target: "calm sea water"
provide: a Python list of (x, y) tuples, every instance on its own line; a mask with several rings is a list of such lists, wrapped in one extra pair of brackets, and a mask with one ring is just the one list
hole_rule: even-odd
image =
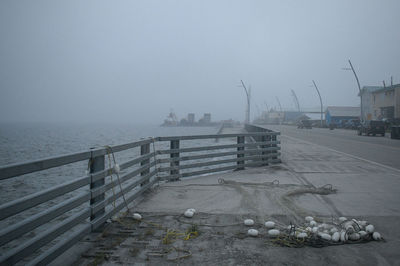
[(215, 134), (218, 128), (212, 127), (162, 127), (155, 125), (141, 125), (85, 124), (56, 124), (34, 123), (26, 123), (24, 124), (0, 124), (0, 165), (16, 163), (69, 153), (77, 152), (88, 149), (92, 147), (102, 147), (106, 145), (113, 145), (126, 143), (136, 141), (143, 137), (158, 136), (192, 135), (195, 134)]

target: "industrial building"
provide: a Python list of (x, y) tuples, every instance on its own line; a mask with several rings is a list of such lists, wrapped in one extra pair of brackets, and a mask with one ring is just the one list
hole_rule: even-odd
[(373, 91), (372, 94), (373, 116), (374, 119), (381, 120), (395, 121), (400, 120), (400, 84), (396, 84), (388, 87), (384, 87), (378, 90)]
[(364, 86), (361, 90), (361, 92), (357, 96), (361, 96), (363, 109), (362, 111), (363, 115), (362, 113), (363, 120), (375, 120), (377, 119), (375, 115), (374, 116), (373, 96), (373, 92), (383, 89), (383, 87), (377, 86)]
[(328, 126), (332, 125), (339, 126), (344, 124), (350, 121), (351, 120), (359, 120), (360, 118), (360, 114), (361, 112), (360, 107), (351, 107), (335, 106), (331, 106), (327, 108), (325, 113), (326, 123)]

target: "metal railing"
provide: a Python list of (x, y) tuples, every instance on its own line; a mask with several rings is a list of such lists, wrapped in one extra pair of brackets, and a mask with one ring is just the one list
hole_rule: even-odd
[[(82, 161), (87, 161), (89, 170), (87, 174), (62, 184), (34, 193), (4, 204), (0, 205), (0, 221), (10, 219), (22, 212), (28, 211), (36, 206), (50, 202), (56, 202), (51, 206), (33, 214), (29, 214), (8, 226), (0, 230), (0, 246), (4, 251), (0, 256), (0, 265), (12, 265), (27, 257), (31, 258), (28, 264), (34, 265), (39, 264), (43, 265), (49, 263), (89, 233), (101, 229), (105, 222), (120, 211), (140, 195), (161, 180), (175, 180), (186, 177), (231, 170), (240, 170), (246, 167), (263, 165), (280, 162), (279, 157), (280, 143), (277, 139), (279, 132), (265, 132), (213, 135), (181, 136), (149, 138), (139, 141), (121, 145), (92, 149), (88, 151), (23, 163), (0, 167), (0, 180), (9, 179), (26, 174), (40, 171)], [(114, 163), (110, 164), (111, 156), (123, 151), (132, 151), (136, 157), (120, 164), (118, 171)], [(30, 238), (25, 238), (27, 234), (42, 226), (46, 228)], [(227, 140), (220, 145), (210, 145), (216, 137)], [(117, 180), (111, 178), (120, 170)], [(253, 142), (245, 141), (249, 138), (254, 138)], [(64, 199), (59, 199), (66, 195), (71, 195)], [(67, 213), (67, 217), (59, 219)], [(106, 168), (107, 157), (109, 164)], [(3, 248), (9, 244), (10, 248)], [(77, 191), (80, 193), (70, 194)]]

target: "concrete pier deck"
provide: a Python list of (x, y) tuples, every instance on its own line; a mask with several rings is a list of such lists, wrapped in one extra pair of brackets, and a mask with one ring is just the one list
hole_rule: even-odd
[[(91, 263), (106, 265), (173, 265), (177, 264), (190, 265), (367, 265), (400, 265), (400, 229), (398, 225), (400, 214), (400, 171), (366, 161), (291, 137), (282, 136), (282, 164), (205, 176), (174, 182), (162, 184), (145, 195), (131, 210), (142, 214), (143, 219), (140, 223), (132, 219), (130, 215), (113, 220), (97, 238), (90, 240), (91, 246), (74, 265), (87, 265)], [(272, 243), (263, 224), (269, 219), (281, 224), (300, 223), (305, 215), (312, 215), (321, 220), (328, 220), (332, 217), (344, 216), (370, 221), (382, 235), (386, 241), (329, 246), (321, 248), (307, 247), (297, 248), (279, 247)], [(328, 195), (302, 194), (288, 196), (291, 191), (311, 187), (320, 187), (329, 183), (337, 192)], [(255, 224), (252, 228), (257, 228), (261, 234), (257, 237), (247, 236), (248, 227), (243, 224), (245, 218), (254, 219)], [(188, 208), (195, 208), (196, 212), (193, 218), (186, 218), (181, 214)], [(190, 235), (189, 240), (183, 240), (189, 231), (197, 231), (199, 235)]]

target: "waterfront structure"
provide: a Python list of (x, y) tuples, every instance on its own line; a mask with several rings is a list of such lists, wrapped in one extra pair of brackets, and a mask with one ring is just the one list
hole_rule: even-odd
[(362, 117), (363, 115), (364, 120), (375, 120), (377, 119), (375, 115), (374, 116), (373, 97), (373, 92), (377, 91), (378, 90), (383, 89), (383, 87), (377, 86), (363, 86), (361, 90), (358, 95), (359, 96), (361, 97), (362, 101), (363, 108), (363, 112)]
[(375, 119), (380, 120), (384, 119), (389, 121), (400, 120), (400, 84), (396, 84), (391, 86), (382, 88), (378, 90), (373, 91), (372, 94), (373, 111), (373, 115)]
[(302, 112), (296, 111), (285, 111), (284, 114), (284, 122), (289, 124), (296, 123), (301, 119), (303, 118), (304, 114)]
[(328, 106), (326, 110), (325, 115), (326, 123), (328, 126), (332, 124), (333, 125), (341, 125), (351, 120), (359, 120), (360, 118), (360, 107), (356, 107), (334, 106)]
[(211, 114), (209, 113), (205, 113), (203, 119), (204, 123), (211, 123)]
[(271, 111), (263, 111), (260, 117), (256, 118), (253, 123), (262, 124), (278, 124), (284, 122), (282, 123), (289, 124), (294, 124), (298, 122), (299, 120), (304, 119), (309, 119), (309, 117), (305, 116), (303, 112), (291, 111), (284, 111), (280, 112), (273, 109), (269, 110)]
[(211, 122), (211, 113), (204, 113), (204, 114), (203, 118), (200, 119), (198, 123), (200, 124), (198, 125), (203, 125), (205, 126), (213, 124)]
[(193, 113), (189, 113), (188, 116), (187, 120), (189, 124), (194, 124), (195, 122), (195, 114)]

